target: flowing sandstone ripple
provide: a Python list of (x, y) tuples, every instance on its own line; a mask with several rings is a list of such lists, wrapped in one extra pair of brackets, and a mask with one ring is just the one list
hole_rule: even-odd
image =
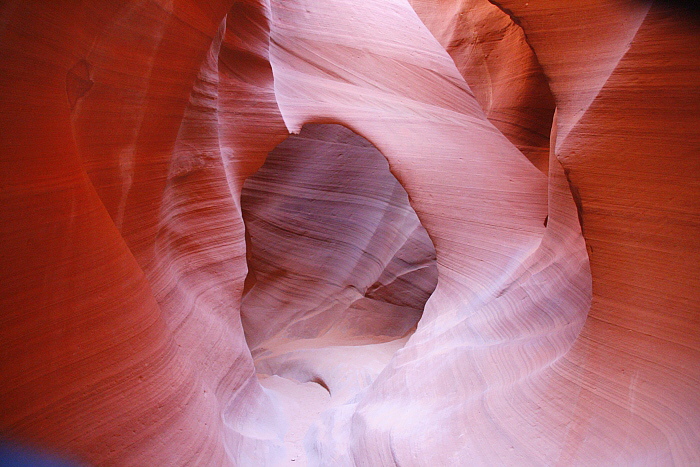
[[(306, 460), (310, 465), (695, 465), (700, 463), (700, 87), (700, 36), (696, 18), (676, 2), (532, 0), (442, 0), (437, 6), (422, 0), (97, 0), (90, 2), (5, 0), (0, 11), (0, 435), (95, 465), (269, 465)], [(288, 316), (268, 329), (246, 310), (247, 337), (240, 316), (240, 300), (264, 297), (246, 277), (246, 241), (241, 209), (241, 187), (279, 143), (311, 122), (341, 124), (372, 142), (385, 157), (435, 246), (439, 281), (412, 336), (368, 345), (345, 345), (350, 340), (400, 333), (410, 324), (334, 321), (345, 330), (335, 334), (326, 322)], [(380, 296), (353, 316), (378, 316)], [(278, 375), (257, 378), (249, 340), (260, 370)], [(391, 299), (384, 306), (395, 317), (398, 304)]]

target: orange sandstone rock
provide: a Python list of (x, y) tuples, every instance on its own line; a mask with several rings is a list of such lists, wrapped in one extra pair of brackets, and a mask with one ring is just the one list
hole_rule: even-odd
[[(635, 1), (403, 0), (145, 0), (80, 2), (7, 0), (0, 9), (0, 436), (92, 465), (388, 465), (695, 464), (700, 462), (700, 341), (700, 182), (700, 40), (696, 18), (676, 5)], [(352, 148), (338, 170), (326, 163), (340, 143)], [(355, 198), (368, 206), (360, 214), (349, 208)], [(360, 157), (370, 152), (379, 158), (365, 167)], [(323, 221), (335, 207), (342, 220)], [(407, 199), (425, 230), (408, 213)]]

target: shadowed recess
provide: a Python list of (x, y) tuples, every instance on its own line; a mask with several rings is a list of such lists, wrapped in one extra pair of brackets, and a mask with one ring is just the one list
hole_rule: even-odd
[(290, 459), (304, 459), (302, 440), (321, 408), (343, 403), (369, 386), (413, 331), (437, 282), (436, 252), (432, 243), (409, 203), (408, 195), (390, 171), (386, 159), (369, 141), (345, 127), (337, 124), (305, 124), (299, 135), (292, 135), (270, 152), (264, 166), (244, 184), (241, 201), (243, 216), (246, 224), (249, 268), (241, 311), (245, 332), (262, 386), (276, 395), (291, 426), (286, 433), (285, 442)]
[(390, 172), (386, 159), (369, 141), (345, 127), (337, 124), (306, 124), (299, 135), (292, 135), (270, 153), (264, 166), (245, 183), (241, 200), (249, 245), (248, 262), (249, 270), (242, 312), (248, 342), (254, 352), (265, 341), (278, 335), (287, 338), (315, 338), (334, 329), (351, 340), (355, 336), (380, 336), (384, 340), (403, 336), (416, 325), (426, 301), (438, 282), (434, 247), (409, 203), (407, 194)]

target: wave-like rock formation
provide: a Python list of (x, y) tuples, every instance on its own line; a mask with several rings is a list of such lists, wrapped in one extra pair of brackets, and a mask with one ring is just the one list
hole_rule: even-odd
[(92, 2), (5, 0), (0, 11), (0, 437), (88, 465), (692, 465), (700, 463), (700, 57), (700, 33), (696, 14), (676, 2), (613, 1), (427, 0), (96, 0)]

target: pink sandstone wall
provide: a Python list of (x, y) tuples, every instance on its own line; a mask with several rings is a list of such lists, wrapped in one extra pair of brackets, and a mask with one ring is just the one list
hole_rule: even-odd
[[(695, 465), (700, 461), (700, 37), (697, 17), (676, 6), (631, 1), (411, 0), (180, 0), (78, 1), (5, 0), (0, 9), (0, 437), (93, 465)], [(398, 227), (392, 216), (372, 224), (370, 210), (353, 215), (360, 234), (344, 228), (327, 255), (339, 269), (313, 268), (313, 242), (324, 224), (279, 243), (252, 222), (246, 235), (241, 198), (244, 182), (262, 166), (268, 153), (308, 123), (340, 124), (384, 155), (436, 250), (437, 286), (421, 313), (416, 303), (408, 314), (397, 313), (394, 302), (374, 303), (371, 285), (394, 270), (401, 242), (367, 243), (372, 234), (410, 239), (417, 221)], [(275, 257), (321, 280), (352, 270), (356, 295), (314, 320), (294, 312), (299, 304), (332, 299), (339, 287), (291, 288), (260, 268), (255, 237), (271, 245)], [(304, 197), (321, 215), (354, 186), (351, 178), (338, 176), (324, 195)], [(295, 164), (295, 155), (286, 162), (299, 169), (301, 182), (334, 180), (317, 163)], [(367, 168), (363, 189), (394, 183), (379, 162)], [(295, 189), (282, 183), (284, 170), (256, 189), (288, 195)], [(258, 200), (258, 208), (287, 224), (299, 217)], [(351, 251), (383, 258), (372, 268), (353, 268)], [(285, 305), (254, 300), (264, 283)], [(432, 255), (424, 237), (409, 267)], [(418, 290), (430, 290), (424, 276), (411, 279)], [(338, 135), (326, 128), (315, 135), (321, 141)]]

